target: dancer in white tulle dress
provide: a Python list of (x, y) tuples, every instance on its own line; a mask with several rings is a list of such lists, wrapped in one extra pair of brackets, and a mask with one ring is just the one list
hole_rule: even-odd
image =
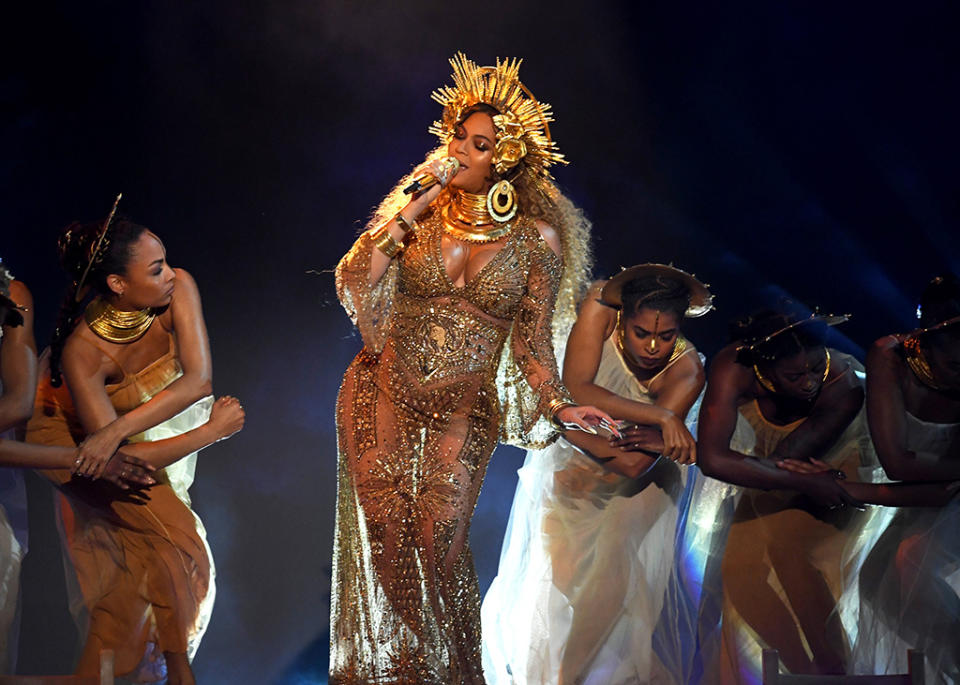
[[(697, 279), (669, 266), (647, 264), (627, 269), (609, 282), (595, 284), (585, 299), (566, 348), (563, 380), (577, 401), (595, 404), (626, 424), (622, 439), (569, 433), (548, 449), (529, 452), (520, 475), (497, 576), (484, 600), (482, 611), (485, 678), (492, 684), (583, 683), (601, 685), (686, 682), (686, 647), (692, 642), (692, 612), (683, 597), (674, 561), (676, 527), (695, 459), (695, 443), (687, 426), (693, 425), (705, 377), (700, 356), (679, 330), (683, 316), (700, 316), (711, 309), (711, 295)], [(670, 625), (669, 639), (655, 645), (654, 632), (660, 620)]]
[[(918, 502), (927, 506), (889, 510), (888, 524), (867, 558), (860, 575), (858, 591), (845, 598), (853, 610), (859, 609), (858, 629), (854, 646), (854, 668), (857, 673), (904, 673), (908, 648), (924, 651), (928, 683), (960, 683), (960, 504), (955, 496), (946, 507), (936, 507), (939, 498), (934, 494)], [(922, 298), (920, 328), (909, 335), (890, 335), (876, 341), (867, 358), (867, 408), (874, 445), (887, 476), (896, 481), (938, 483), (953, 494), (960, 477), (960, 284), (955, 276), (945, 276), (931, 281)]]

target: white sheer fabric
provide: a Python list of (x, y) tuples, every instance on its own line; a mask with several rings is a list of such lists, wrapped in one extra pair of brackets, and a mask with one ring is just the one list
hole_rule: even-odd
[[(693, 584), (689, 591), (698, 605), (698, 652), (690, 683), (733, 682), (758, 685), (761, 681), (761, 652), (764, 647), (778, 647), (782, 655), (796, 635), (838, 634), (836, 644), (840, 653), (856, 619), (842, 616), (842, 627), (829, 633), (825, 625), (807, 623), (799, 619), (801, 605), (813, 603), (813, 597), (800, 589), (819, 576), (835, 598), (841, 596), (847, 582), (855, 576), (869, 548), (871, 526), (882, 525), (885, 508), (875, 507), (866, 512), (843, 512), (834, 519), (826, 512), (820, 512), (831, 524), (823, 525), (815, 516), (806, 516), (802, 499), (786, 491), (763, 491), (735, 486), (708, 478), (700, 478), (695, 485), (686, 519), (681, 559)], [(876, 457), (867, 429), (865, 412), (861, 411), (822, 459), (847, 472), (851, 479), (870, 480), (876, 469)], [(761, 460), (773, 453), (780, 441), (802, 422), (779, 427), (764, 420), (754, 401), (740, 406), (730, 448)], [(764, 614), (786, 617), (779, 629), (761, 634), (743, 615), (760, 606), (768, 607)], [(851, 357), (831, 349), (834, 362), (848, 364), (861, 379), (864, 367)], [(791, 574), (786, 588), (781, 573), (806, 568), (802, 583)], [(730, 536), (735, 519), (740, 527), (736, 542)], [(737, 588), (724, 586), (724, 572)], [(743, 553), (748, 548), (756, 552), (757, 559)], [(745, 563), (753, 558), (757, 566)]]
[[(27, 502), (22, 470), (10, 468), (0, 468), (0, 674), (12, 673), (16, 665), (19, 628), (18, 612), (21, 563), (27, 552)], [(0, 438), (14, 439), (13, 431), (9, 431)]]
[[(193, 483), (198, 452), (194, 452), (163, 469), (161, 477), (165, 477), (176, 495), (191, 511), (195, 520), (197, 532), (205, 547), (210, 566), (209, 587), (201, 601), (196, 620), (188, 635), (187, 656), (191, 661), (194, 657), (210, 620), (216, 593), (214, 564), (203, 523), (192, 509), (188, 489)], [(130, 442), (151, 442), (177, 436), (199, 427), (209, 419), (214, 400), (212, 396), (202, 398), (173, 417), (129, 439)], [(133, 682), (156, 682), (166, 677), (165, 663), (152, 642), (147, 644), (147, 652), (134, 672), (124, 677)], [(75, 618), (82, 643), (88, 631), (86, 602), (67, 559), (64, 560), (68, 567), (67, 578), (67, 590), (71, 612)], [(63, 505), (63, 499), (58, 499), (58, 507)], [(61, 523), (61, 536), (65, 535)], [(62, 515), (58, 515), (58, 521), (62, 521)]]
[[(198, 535), (204, 544), (210, 564), (209, 589), (202, 600), (196, 621), (188, 641), (188, 658), (192, 660), (199, 646), (210, 620), (216, 595), (216, 575), (212, 552), (209, 545), (205, 528), (200, 518), (192, 509), (192, 502), (188, 491), (194, 480), (198, 452), (194, 452), (165, 467), (164, 472), (173, 490), (179, 498), (193, 513)], [(214, 402), (214, 396), (207, 396), (199, 400), (175, 416), (137, 435), (130, 438), (130, 442), (153, 442), (180, 435), (199, 427), (208, 421)]]
[[(675, 558), (678, 516), (688, 500), (696, 469), (661, 459), (643, 478), (632, 480), (611, 474), (562, 439), (544, 450), (529, 451), (521, 470), (501, 555), (499, 571), (482, 605), (484, 676), (492, 685), (513, 684), (581, 683), (590, 685), (685, 682), (693, 650), (695, 610)], [(649, 394), (626, 367), (611, 337), (606, 341), (595, 382), (610, 391), (638, 401), (651, 402)], [(695, 426), (699, 401), (687, 418), (688, 426)], [(659, 621), (667, 628), (654, 634)]]
[(17, 531), (12, 526), (3, 502), (0, 502), (0, 674), (11, 673), (16, 664), (16, 656), (18, 628), (16, 621), (19, 593), (20, 568), (26, 549), (18, 539)]
[[(873, 541), (856, 584), (846, 590), (843, 600), (844, 610), (857, 617), (857, 630), (853, 651), (854, 673), (905, 673), (907, 649), (919, 649), (925, 653), (927, 683), (960, 683), (960, 535), (960, 501), (955, 497), (945, 508), (915, 508), (889, 509), (864, 535)], [(960, 424), (940, 424), (923, 421), (907, 413), (906, 446), (920, 459), (937, 460), (956, 450), (960, 435)], [(860, 610), (854, 614), (852, 607)]]

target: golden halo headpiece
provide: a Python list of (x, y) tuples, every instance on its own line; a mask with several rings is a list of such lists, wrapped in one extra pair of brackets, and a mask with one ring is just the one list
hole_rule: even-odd
[(600, 298), (602, 303), (617, 309), (621, 308), (623, 303), (622, 292), (625, 284), (638, 278), (651, 277), (662, 277), (669, 278), (678, 282), (687, 288), (690, 296), (690, 303), (685, 313), (687, 318), (696, 318), (704, 315), (713, 309), (713, 296), (709, 290), (709, 285), (703, 283), (693, 275), (670, 265), (651, 263), (646, 263), (622, 269), (620, 273), (609, 279), (601, 291)]
[(553, 121), (550, 105), (537, 100), (519, 79), (518, 74), (522, 59), (497, 59), (495, 66), (480, 67), (459, 51), (450, 61), (453, 71), (454, 86), (445, 86), (434, 91), (430, 96), (444, 108), (442, 118), (431, 125), (429, 130), (447, 144), (454, 135), (464, 111), (477, 104), (484, 103), (496, 109), (499, 114), (493, 117), (497, 140), (493, 160), (497, 172), (502, 175), (520, 164), (536, 179), (551, 180), (549, 167), (556, 163), (567, 163), (550, 136), (549, 122)]
[(777, 315), (769, 317), (768, 326), (769, 330), (763, 330), (752, 337), (743, 339), (736, 349), (739, 361), (748, 357), (754, 361), (752, 355), (756, 353), (763, 357), (765, 356), (760, 349), (781, 335), (817, 324), (832, 327), (849, 320), (850, 315), (835, 315), (831, 314), (823, 315), (815, 311), (804, 317), (795, 317), (791, 315)]
[[(119, 193), (116, 198), (111, 209), (104, 222), (97, 240), (91, 243), (88, 254), (88, 260), (85, 268), (75, 286), (75, 301), (80, 302), (85, 294), (84, 286), (92, 268), (103, 260), (110, 243), (110, 228), (123, 193)], [(63, 236), (63, 240), (69, 240), (69, 233)]]

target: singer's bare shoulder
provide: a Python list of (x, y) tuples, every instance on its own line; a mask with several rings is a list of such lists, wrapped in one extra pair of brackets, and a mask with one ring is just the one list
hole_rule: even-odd
[(552, 226), (541, 220), (536, 220), (535, 224), (541, 236), (558, 257), (562, 257), (562, 248), (559, 236), (557, 232)]

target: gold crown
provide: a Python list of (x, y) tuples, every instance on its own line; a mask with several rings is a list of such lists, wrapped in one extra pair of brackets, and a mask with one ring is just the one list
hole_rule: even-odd
[(442, 118), (431, 125), (429, 130), (447, 144), (453, 137), (464, 110), (483, 102), (500, 112), (493, 117), (497, 138), (494, 161), (497, 172), (503, 174), (523, 161), (524, 165), (535, 178), (550, 179), (549, 167), (556, 163), (567, 163), (550, 136), (549, 122), (553, 121), (550, 105), (538, 101), (520, 81), (518, 75), (522, 59), (502, 60), (498, 58), (495, 66), (480, 67), (459, 51), (450, 61), (453, 71), (454, 86), (445, 86), (433, 92), (430, 97), (444, 107)]

